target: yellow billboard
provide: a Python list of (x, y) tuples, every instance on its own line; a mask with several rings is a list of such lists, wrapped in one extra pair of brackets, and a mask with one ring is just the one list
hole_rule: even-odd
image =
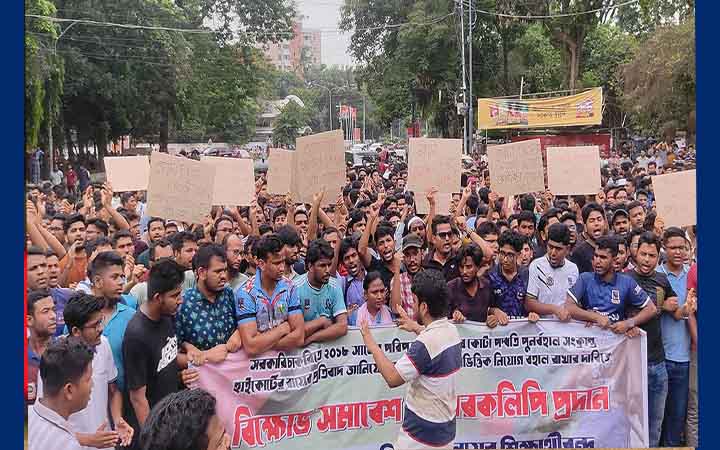
[(525, 128), (570, 126), (599, 125), (602, 120), (602, 88), (598, 87), (570, 96), (529, 100), (513, 99), (486, 98), (478, 99), (478, 123), (477, 128), (485, 130), (494, 129)]

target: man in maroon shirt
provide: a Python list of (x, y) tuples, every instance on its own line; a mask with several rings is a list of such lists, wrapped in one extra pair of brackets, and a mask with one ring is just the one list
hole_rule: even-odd
[(494, 315), (487, 315), (491, 299), (491, 292), (488, 281), (484, 276), (484, 271), (488, 268), (483, 266), (483, 254), (481, 249), (473, 243), (461, 249), (458, 256), (460, 276), (448, 282), (449, 298), (449, 316), (456, 322), (462, 322), (466, 320), (481, 322), (486, 322), (489, 327), (493, 328), (498, 324), (497, 319)]

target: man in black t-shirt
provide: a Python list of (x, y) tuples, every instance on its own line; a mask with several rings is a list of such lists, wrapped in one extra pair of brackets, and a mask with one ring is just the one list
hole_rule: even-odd
[[(672, 288), (666, 275), (655, 270), (658, 264), (661, 244), (658, 238), (652, 232), (645, 232), (639, 237), (636, 255), (636, 266), (630, 274), (643, 289), (657, 306), (657, 314), (647, 322), (639, 326), (647, 333), (648, 377), (648, 402), (650, 447), (658, 447), (660, 438), (668, 389), (668, 376), (665, 364), (665, 355), (662, 337), (660, 316), (664, 310), (671, 312), (678, 308), (677, 295)], [(637, 309), (631, 309), (627, 315), (631, 316), (637, 313)]]
[[(128, 391), (127, 414), (128, 421), (135, 429), (135, 436), (139, 436), (141, 428), (148, 416), (151, 408), (167, 395), (179, 389), (178, 343), (172, 317), (175, 315), (181, 302), (181, 286), (184, 279), (183, 268), (173, 260), (163, 259), (154, 264), (150, 271), (148, 283), (148, 300), (140, 308), (128, 324), (124, 337), (122, 350), (125, 367), (125, 383)], [(138, 439), (134, 439), (134, 447)]]

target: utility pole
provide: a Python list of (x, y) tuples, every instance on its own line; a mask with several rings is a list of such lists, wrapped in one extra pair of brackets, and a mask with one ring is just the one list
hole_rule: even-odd
[(366, 105), (364, 93), (363, 95), (363, 144), (366, 140)]
[(467, 102), (468, 108), (468, 132), (469, 146), (466, 154), (472, 154), (474, 133), (474, 109), (473, 86), (473, 25), (472, 6), (473, 0), (469, 0), (469, 5), (469, 46), (468, 50), (469, 56), (469, 93)]
[[(52, 128), (53, 128), (53, 118), (51, 114), (51, 107), (50, 98), (48, 95), (47, 102), (47, 107), (48, 127), (47, 131), (48, 135), (49, 159), (49, 171), (52, 173), (54, 170), (54, 148)], [(69, 29), (78, 22), (71, 22), (66, 29), (62, 31), (58, 37), (53, 43), (53, 58), (57, 58), (57, 44), (60, 39), (64, 36)]]
[(465, 41), (464, 14), (464, 7), (463, 0), (457, 0), (459, 4), (460, 14), (461, 36), (461, 47), (462, 69), (462, 89), (463, 95), (462, 110), (458, 112), (463, 115), (464, 124), (463, 125), (463, 141), (464, 153), (468, 154), (468, 149), (467, 104), (468, 99), (467, 82), (466, 60), (465, 53), (466, 44)]

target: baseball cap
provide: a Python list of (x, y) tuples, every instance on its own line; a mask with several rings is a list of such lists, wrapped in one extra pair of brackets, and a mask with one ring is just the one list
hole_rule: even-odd
[(619, 216), (623, 216), (628, 219), (629, 219), (629, 215), (627, 211), (623, 209), (616, 209), (612, 216), (611, 224), (614, 223), (615, 219)]
[(414, 233), (410, 233), (404, 237), (402, 247), (403, 253), (406, 249), (414, 247), (420, 249), (422, 248), (422, 242), (420, 238), (416, 235)]

